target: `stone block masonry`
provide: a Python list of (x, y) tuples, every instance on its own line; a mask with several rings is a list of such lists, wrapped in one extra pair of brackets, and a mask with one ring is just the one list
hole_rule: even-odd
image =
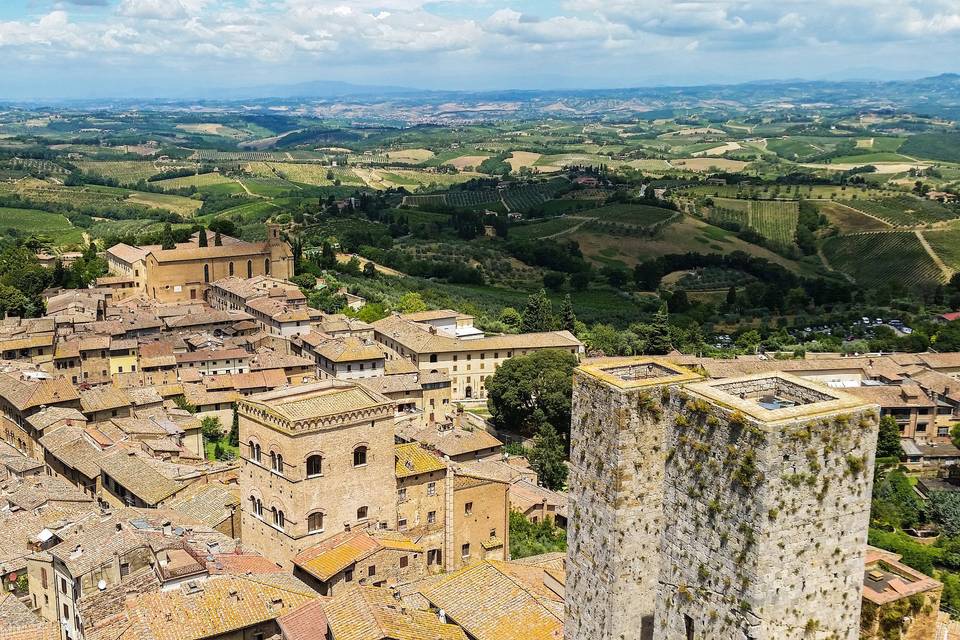
[(565, 635), (567, 640), (620, 640), (652, 638), (662, 531), (666, 425), (674, 420), (670, 386), (700, 380), (700, 376), (663, 361), (649, 358), (610, 359), (578, 368), (574, 377), (569, 505), (568, 552), (565, 589), (567, 596)]
[(877, 407), (831, 388), (779, 372), (673, 387), (663, 413), (667, 431), (663, 497), (663, 523), (654, 637), (658, 640), (856, 640), (859, 636), (861, 595), (878, 419)]

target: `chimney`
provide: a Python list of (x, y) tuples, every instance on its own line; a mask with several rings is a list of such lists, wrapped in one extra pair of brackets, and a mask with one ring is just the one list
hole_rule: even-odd
[(117, 522), (115, 526), (116, 526), (116, 531), (118, 531), (118, 532), (123, 530), (123, 525), (121, 522)]

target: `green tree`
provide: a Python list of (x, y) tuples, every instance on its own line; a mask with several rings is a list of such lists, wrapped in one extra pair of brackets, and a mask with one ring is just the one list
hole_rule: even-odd
[(567, 277), (563, 273), (554, 271), (547, 271), (543, 277), (543, 286), (553, 291), (558, 291), (562, 289)]
[(223, 431), (221, 423), (218, 417), (212, 416), (206, 416), (201, 421), (201, 432), (204, 440), (211, 442), (216, 442), (222, 439), (223, 435)]
[(7, 315), (14, 316), (24, 316), (31, 315), (26, 312), (30, 306), (30, 301), (20, 290), (14, 287), (5, 285), (0, 285), (0, 318)]
[(655, 314), (647, 332), (644, 349), (644, 353), (650, 355), (663, 355), (669, 353), (672, 349), (672, 345), (670, 335), (669, 316), (666, 305), (662, 305)]
[(198, 234), (198, 246), (202, 248), (204, 247), (208, 247), (208, 243), (207, 232), (205, 228), (201, 228)]
[(561, 329), (569, 331), (572, 333), (575, 331), (577, 319), (570, 295), (567, 293), (561, 305), (559, 315), (560, 319)]
[(952, 539), (960, 535), (960, 494), (952, 491), (937, 491), (930, 494), (928, 508), (930, 519), (937, 523), (944, 534)]
[(892, 416), (887, 415), (880, 418), (876, 457), (881, 458), (895, 458), (899, 460), (904, 454), (901, 443), (899, 427)]
[(521, 332), (525, 333), (549, 331), (553, 329), (555, 325), (555, 321), (552, 310), (552, 304), (546, 294), (545, 290), (541, 289), (540, 291), (529, 296), (525, 307), (522, 314)]
[(554, 427), (549, 422), (543, 422), (538, 429), (529, 456), (530, 465), (537, 473), (540, 484), (553, 490), (562, 490), (567, 480), (568, 470), (566, 463), (565, 445), (563, 439)]
[(229, 444), (234, 447), (239, 447), (239, 417), (236, 403), (234, 403), (233, 407), (231, 428), (229, 434)]
[(522, 325), (522, 316), (514, 307), (503, 307), (499, 315), (499, 321), (504, 324), (512, 330), (516, 331), (519, 330)]
[(363, 264), (362, 273), (364, 277), (373, 278), (377, 276), (377, 271), (375, 266), (373, 262), (369, 261)]
[(161, 240), (161, 248), (164, 250), (171, 250), (176, 248), (176, 240), (172, 230), (171, 224), (168, 222), (164, 224)]
[(559, 350), (541, 350), (525, 356), (516, 356), (504, 362), (487, 382), (488, 406), (493, 424), (507, 431), (535, 434), (544, 421), (554, 426), (564, 435), (569, 434), (572, 390), (572, 373), (577, 364), (577, 359), (573, 354)]
[(513, 560), (553, 552), (565, 552), (567, 547), (565, 531), (548, 520), (533, 523), (521, 513), (512, 509), (510, 513), (509, 526), (510, 553)]
[(737, 301), (737, 290), (735, 285), (731, 285), (727, 293), (725, 303), (728, 308), (732, 309), (736, 307)]
[(399, 312), (405, 314), (422, 312), (427, 310), (428, 308), (419, 292), (408, 292), (399, 298), (394, 308)]
[(222, 246), (223, 243), (220, 231), (218, 229), (215, 233), (214, 240), (214, 246)]
[(888, 530), (913, 527), (920, 523), (923, 505), (905, 474), (897, 468), (884, 473), (878, 468), (874, 482), (874, 491), (871, 509), (871, 517), (874, 526)]

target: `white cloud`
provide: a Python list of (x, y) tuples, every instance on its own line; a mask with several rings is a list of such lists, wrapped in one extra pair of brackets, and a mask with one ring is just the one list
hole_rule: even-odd
[(128, 18), (156, 20), (170, 20), (184, 18), (188, 15), (187, 9), (181, 0), (122, 0), (116, 12), (121, 16)]

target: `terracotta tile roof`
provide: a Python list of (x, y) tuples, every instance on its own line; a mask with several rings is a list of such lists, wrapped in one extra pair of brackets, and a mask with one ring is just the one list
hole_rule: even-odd
[(876, 385), (845, 388), (844, 391), (866, 401), (879, 404), (881, 408), (908, 407), (929, 407), (934, 405), (933, 401), (915, 382), (901, 385)]
[(62, 422), (69, 424), (73, 423), (81, 426), (87, 423), (86, 417), (78, 410), (74, 408), (62, 407), (49, 407), (27, 417), (27, 421), (31, 426), (39, 431), (42, 431), (57, 423)]
[(340, 593), (322, 605), (330, 629), (337, 640), (466, 640), (467, 636), (457, 626), (440, 622), (436, 613), (404, 607), (395, 600), (391, 591), (383, 588), (355, 586)]
[(209, 258), (238, 257), (262, 258), (269, 254), (265, 243), (249, 243), (241, 241), (230, 243), (225, 243), (221, 246), (200, 247), (193, 244), (182, 243), (175, 249), (151, 249), (150, 254), (160, 263), (208, 259)]
[(392, 404), (388, 399), (353, 383), (335, 380), (328, 380), (322, 382), (286, 388), (254, 395), (242, 400), (254, 404), (284, 419), (292, 422)]
[(171, 509), (175, 510), (193, 519), (212, 527), (218, 525), (232, 515), (240, 503), (238, 486), (234, 485), (233, 489), (225, 485), (219, 484), (206, 484), (186, 495), (177, 497), (165, 506)]
[(84, 506), (92, 503), (93, 499), (59, 476), (51, 476), (42, 475), (28, 477), (17, 483), (8, 485), (6, 493), (0, 495), (0, 499), (4, 499), (11, 504), (25, 510), (31, 510), (45, 505), (56, 504), (79, 504)]
[(0, 395), (16, 408), (21, 411), (45, 405), (55, 405), (78, 400), (79, 396), (74, 386), (66, 378), (54, 378), (38, 380), (28, 379), (22, 379), (14, 374), (2, 373), (0, 377)]
[(141, 368), (146, 367), (176, 366), (176, 357), (174, 353), (174, 346), (171, 342), (165, 341), (142, 342), (139, 347), (139, 360)]
[(451, 428), (445, 426), (441, 428), (436, 425), (428, 425), (411, 435), (414, 439), (435, 449), (448, 456), (456, 456), (492, 448), (502, 447), (503, 443), (493, 435), (479, 428), (471, 430), (455, 427)]
[(391, 339), (417, 354), (474, 351), (514, 350), (556, 348), (582, 350), (583, 344), (569, 331), (557, 331), (523, 334), (509, 334), (470, 339), (460, 339), (432, 332), (429, 326), (408, 321), (398, 316), (391, 316), (373, 323), (374, 328), (379, 335), (386, 339)]
[(245, 360), (250, 358), (251, 354), (243, 349), (223, 349), (219, 350), (202, 350), (191, 352), (176, 354), (176, 359), (178, 364), (201, 362), (231, 360)]
[(277, 619), (278, 624), (282, 632), (283, 640), (317, 640), (326, 634), (328, 623), (322, 604), (329, 599), (321, 597)]
[(167, 478), (152, 467), (148, 462), (129, 450), (120, 449), (103, 456), (100, 460), (101, 469), (130, 492), (149, 505), (155, 505), (179, 491), (184, 487), (184, 483)]
[(107, 249), (107, 253), (108, 257), (113, 256), (126, 263), (130, 264), (144, 259), (148, 251), (142, 248), (121, 243)]
[(284, 354), (271, 351), (259, 351), (250, 362), (250, 368), (254, 371), (268, 369), (273, 369), (302, 368), (313, 369), (315, 365), (313, 360), (293, 354)]
[(126, 391), (107, 385), (95, 387), (81, 391), (80, 396), (81, 410), (85, 413), (90, 413), (128, 407), (132, 405)]
[(211, 575), (226, 574), (240, 575), (253, 574), (284, 573), (283, 569), (268, 559), (258, 554), (248, 553), (233, 553), (229, 554), (213, 554), (213, 561), (208, 562), (208, 570)]
[(183, 393), (186, 400), (191, 404), (197, 407), (218, 404), (228, 404), (239, 401), (242, 397), (237, 391), (231, 389), (222, 391), (209, 391), (201, 384), (183, 384)]
[(247, 321), (252, 319), (250, 315), (244, 312), (238, 311), (223, 311), (214, 309), (210, 309), (202, 313), (192, 314), (174, 318), (168, 318), (164, 321), (169, 329), (185, 328), (213, 324), (228, 325), (243, 321)]
[(543, 602), (545, 595), (532, 592), (531, 587), (501, 562), (485, 561), (478, 564), (460, 569), (427, 586), (422, 592), (432, 605), (443, 609), (449, 618), (477, 640), (556, 640), (563, 637), (563, 614), (557, 614), (556, 607)]
[(100, 474), (99, 458), (103, 455), (102, 451), (85, 438), (85, 429), (75, 426), (63, 426), (56, 429), (40, 438), (40, 443), (49, 454), (59, 460), (69, 468), (75, 469), (90, 479), (98, 478)]
[(346, 531), (335, 535), (310, 548), (306, 549), (294, 558), (294, 564), (323, 582), (328, 580), (353, 564), (371, 555), (382, 548), (377, 540), (364, 531)]
[(350, 362), (362, 360), (381, 360), (385, 358), (385, 354), (383, 348), (371, 340), (365, 340), (355, 336), (330, 337), (319, 333), (308, 333), (301, 336), (301, 340), (310, 347), (313, 352), (333, 362)]
[(440, 458), (424, 448), (419, 443), (395, 444), (396, 470), (396, 477), (402, 478), (446, 469), (446, 465)]
[(232, 374), (210, 375), (202, 378), (203, 385), (209, 390), (235, 389), (240, 391), (250, 389), (257, 389), (261, 388), (272, 389), (287, 385), (287, 378), (282, 369), (266, 369), (264, 370), (256, 371), (239, 374)]
[(47, 621), (32, 612), (13, 593), (0, 593), (0, 640), (58, 640), (60, 636), (57, 623)]
[(278, 573), (246, 576), (225, 575), (212, 577), (202, 582), (189, 581), (170, 591), (148, 593), (126, 603), (133, 633), (123, 637), (138, 640), (198, 640), (222, 636), (275, 619), (300, 607), (316, 598), (316, 593), (292, 575)]

